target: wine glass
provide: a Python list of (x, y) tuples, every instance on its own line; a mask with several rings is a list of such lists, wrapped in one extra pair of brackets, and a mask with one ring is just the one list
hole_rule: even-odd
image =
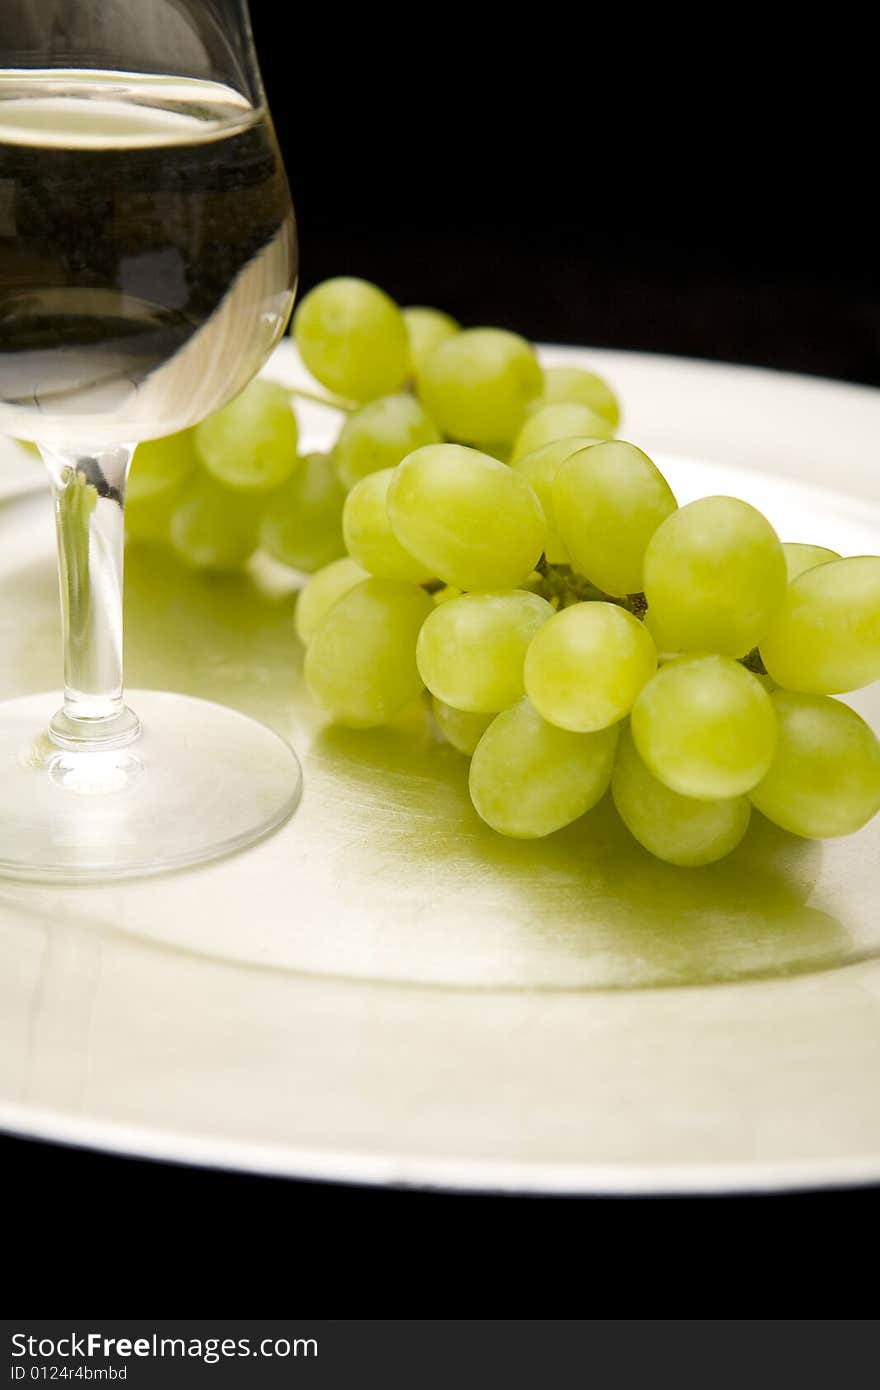
[(37, 443), (49, 470), (56, 522), (64, 649), (64, 696), (36, 695), (0, 703), (0, 873), (29, 878), (96, 878), (148, 873), (210, 859), (247, 844), (281, 823), (297, 805), (302, 779), (296, 755), (275, 732), (229, 708), (175, 694), (139, 691), (125, 704), (122, 675), (123, 513), (127, 478), (136, 443), (190, 427), (239, 392), (262, 366), (287, 326), (296, 284), (296, 232), (287, 181), (263, 92), (244, 0), (5, 0), (0, 11), (0, 432)]

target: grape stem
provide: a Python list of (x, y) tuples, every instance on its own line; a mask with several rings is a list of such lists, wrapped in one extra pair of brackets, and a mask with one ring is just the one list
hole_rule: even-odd
[(768, 672), (760, 653), (759, 649), (755, 647), (746, 655), (739, 659), (741, 664), (754, 673), (758, 675), (767, 675)]
[[(556, 608), (561, 609), (580, 602), (601, 601), (622, 607), (640, 620), (644, 620), (649, 606), (643, 591), (617, 597), (607, 593), (567, 565), (550, 563), (543, 553), (534, 568), (542, 580), (536, 591)], [(760, 650), (756, 647), (740, 659), (740, 663), (756, 675), (768, 675)], [(431, 595), (446, 587), (443, 581), (434, 579), (423, 583), (422, 588)], [(658, 657), (661, 663), (675, 659), (680, 652), (661, 652)]]
[(353, 413), (359, 408), (357, 404), (338, 397), (321, 394), (296, 387), (291, 390), (291, 395), (295, 398), (307, 400), (347, 414)]
[(543, 554), (535, 568), (543, 579), (539, 592), (556, 607), (563, 608), (579, 602), (599, 601), (611, 603), (627, 610), (639, 619), (643, 619), (648, 605), (643, 592), (624, 595), (612, 595), (602, 590), (587, 578), (575, 571), (569, 565), (551, 564)]

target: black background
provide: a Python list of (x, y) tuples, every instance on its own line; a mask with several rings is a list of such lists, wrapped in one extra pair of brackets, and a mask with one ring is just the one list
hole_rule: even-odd
[[(764, 21), (743, 12), (647, 18), (634, 8), (599, 17), (588, 11), (521, 11), (449, 6), (407, 10), (298, 9), (282, 0), (254, 0), (252, 10), (263, 70), (298, 209), (304, 290), (331, 273), (374, 278), (402, 303), (434, 303), (469, 324), (498, 323), (537, 339), (688, 354), (880, 383), (880, 296), (876, 268), (874, 116), (862, 109), (858, 30), (844, 36), (845, 69), (830, 22), (810, 52), (802, 32), (771, 41)], [(781, 1197), (609, 1201), (453, 1196), (288, 1182), (138, 1162), (9, 1139), (3, 1142), (6, 1266), (38, 1312), (50, 1312), (86, 1292), (103, 1311), (299, 1312), (348, 1316), (427, 1316), (760, 1313), (862, 1311), (866, 1302), (857, 1250), (880, 1210), (878, 1190)], [(830, 86), (835, 71), (846, 77), (843, 94)]]
[[(622, 9), (604, 29), (597, 14), (548, 13), (537, 27), (515, 33), (512, 19), (456, 4), (383, 19), (370, 8), (363, 19), (333, 11), (323, 16), (269, 0), (255, 0), (251, 8), (268, 96), (287, 162), (299, 217), (304, 290), (330, 274), (358, 274), (377, 281), (402, 303), (436, 303), (468, 325), (499, 324), (538, 340), (649, 350), (763, 365), (880, 384), (880, 280), (877, 273), (876, 118), (858, 71), (858, 29), (850, 31), (845, 70), (837, 67), (833, 26), (822, 30), (820, 51), (808, 56), (792, 33), (775, 49), (764, 24), (733, 31), (722, 15), (690, 22), (663, 11), (653, 33), (647, 16)], [(847, 88), (833, 85), (839, 70)]]

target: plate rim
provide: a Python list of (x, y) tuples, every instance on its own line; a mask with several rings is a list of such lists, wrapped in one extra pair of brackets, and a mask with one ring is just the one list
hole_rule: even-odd
[(682, 1164), (590, 1163), (443, 1158), (392, 1151), (380, 1155), (363, 1150), (249, 1142), (190, 1135), (172, 1129), (85, 1119), (55, 1111), (1, 1102), (0, 1131), (9, 1137), (55, 1143), (85, 1151), (260, 1176), (384, 1188), (507, 1195), (622, 1197), (729, 1195), (792, 1192), (870, 1186), (880, 1183), (880, 1156), (863, 1158), (739, 1161)]

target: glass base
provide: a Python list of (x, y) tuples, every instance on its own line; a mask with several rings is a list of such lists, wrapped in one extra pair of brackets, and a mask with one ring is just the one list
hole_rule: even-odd
[(36, 880), (81, 880), (150, 875), (211, 860), (245, 847), (272, 831), (291, 815), (301, 796), (302, 778), (298, 759), (288, 744), (268, 727), (230, 708), (175, 693), (132, 690), (129, 698), (143, 725), (141, 735), (127, 746), (91, 751), (62, 746), (48, 737), (48, 723), (61, 697), (47, 693), (0, 702), (0, 875)]

